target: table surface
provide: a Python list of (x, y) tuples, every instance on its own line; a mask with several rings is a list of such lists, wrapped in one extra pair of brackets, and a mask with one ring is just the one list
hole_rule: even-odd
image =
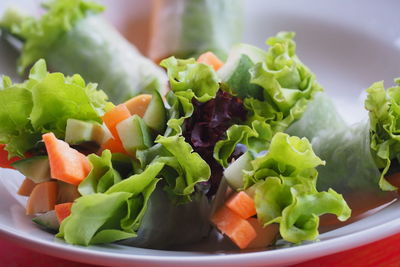
[[(359, 267), (370, 266), (400, 266), (400, 233), (392, 236), (357, 248), (308, 261), (295, 265), (295, 267), (340, 266), (355, 266)], [(75, 267), (89, 267), (96, 266), (66, 260), (32, 251), (8, 240), (2, 239), (0, 238), (0, 266), (5, 266), (9, 267), (18, 266), (25, 266), (36, 267), (40, 266)]]

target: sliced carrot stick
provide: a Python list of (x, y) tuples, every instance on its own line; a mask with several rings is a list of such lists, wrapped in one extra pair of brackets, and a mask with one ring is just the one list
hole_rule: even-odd
[(273, 242), (276, 238), (279, 232), (279, 225), (277, 224), (271, 224), (265, 227), (264, 227), (260, 224), (256, 218), (250, 218), (246, 220), (252, 225), (256, 232), (256, 238), (251, 241), (247, 248), (251, 248), (255, 249), (260, 248), (264, 248), (273, 243)]
[(31, 193), (36, 185), (31, 179), (27, 178), (25, 178), (18, 191), (17, 192), (18, 195), (25, 196), (30, 196)]
[(209, 65), (214, 68), (215, 71), (218, 71), (224, 64), (215, 54), (209, 51), (202, 54), (201, 54), (197, 60), (197, 62), (202, 63)]
[(256, 232), (252, 225), (246, 220), (242, 218), (226, 206), (223, 206), (219, 209), (218, 209), (211, 219), (212, 223), (223, 233), (231, 239), (239, 248), (243, 249), (247, 247), (250, 243), (250, 242), (256, 238)]
[(74, 185), (79, 185), (82, 180), (87, 176), (91, 169), (89, 161), (85, 155), (70, 147), (66, 142), (57, 139), (53, 133), (45, 133), (42, 137), (45, 144), (49, 159), (50, 167), (51, 177)]
[(244, 219), (246, 219), (252, 216), (256, 215), (255, 203), (254, 203), (253, 199), (249, 196), (243, 191), (237, 193), (232, 196), (226, 201), (225, 205)]
[(129, 110), (131, 115), (135, 115), (135, 114), (143, 118), (143, 117), (148, 106), (152, 98), (152, 95), (148, 94), (142, 94), (137, 96), (136, 96), (125, 102), (124, 104), (128, 109)]
[(11, 164), (14, 162), (21, 159), (22, 158), (16, 157), (14, 157), (10, 159), (8, 157), (8, 151), (5, 150), (5, 144), (0, 144), (0, 167), (3, 168), (16, 169), (11, 166)]
[(101, 145), (101, 147), (103, 150), (108, 149), (113, 153), (119, 153), (128, 154), (124, 148), (122, 142), (119, 140), (117, 140), (112, 138), (110, 139)]
[(32, 215), (41, 212), (45, 212), (53, 210), (56, 202), (57, 194), (57, 182), (53, 181), (48, 182), (44, 182), (36, 185), (32, 191), (29, 197), (26, 208), (26, 215)]
[(55, 210), (56, 216), (58, 220), (59, 223), (61, 224), (62, 221), (71, 214), (71, 208), (73, 204), (72, 202), (67, 202), (69, 203), (64, 203), (56, 205), (55, 206)]
[(118, 133), (116, 129), (116, 125), (120, 122), (130, 117), (131, 115), (130, 111), (129, 110), (126, 105), (122, 104), (116, 106), (109, 111), (105, 113), (102, 117), (103, 122), (105, 123), (108, 128), (115, 139), (119, 140), (119, 138)]

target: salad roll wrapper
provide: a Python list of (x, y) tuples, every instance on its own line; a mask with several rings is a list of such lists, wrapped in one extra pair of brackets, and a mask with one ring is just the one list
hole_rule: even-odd
[(112, 102), (118, 104), (137, 94), (158, 89), (162, 92), (166, 90), (167, 80), (165, 73), (161, 69), (146, 58), (115, 29), (98, 14), (103, 11), (103, 7), (95, 3), (81, 0), (57, 0), (46, 4), (48, 11), (39, 19), (19, 14), (14, 10), (6, 11), (0, 23), (1, 28), (23, 42), (21, 54), (18, 64), (18, 69), (21, 74), (26, 68), (41, 58), (46, 59), (52, 71), (60, 71), (67, 75), (78, 73), (88, 82), (96, 82), (107, 94)]
[(305, 137), (311, 141), (316, 137), (328, 133), (337, 132), (342, 130), (345, 131), (348, 126), (344, 120), (338, 112), (331, 98), (327, 93), (323, 92), (319, 92), (315, 94), (315, 95), (313, 100), (309, 102), (305, 111), (302, 115), (300, 119), (291, 124), (285, 131), (288, 134), (297, 136), (301, 137)]
[(93, 82), (97, 82), (102, 89), (106, 92), (112, 102), (116, 103), (120, 103), (140, 93), (150, 92), (155, 89), (165, 92), (167, 78), (162, 70), (148, 59), (143, 56), (136, 48), (125, 39), (107, 22), (99, 16), (89, 16), (79, 22), (61, 38), (56, 42), (46, 56), (49, 65), (53, 69), (70, 75), (74, 73), (80, 73), (84, 79)]
[(226, 51), (230, 50), (231, 46), (241, 40), (243, 25), (243, 0), (238, 0), (154, 0), (154, 7), (152, 31), (153, 32), (148, 55), (154, 60), (158, 60), (173, 55), (183, 58), (191, 57), (195, 57), (207, 51), (212, 51), (222, 59), (226, 59)]
[(207, 237), (210, 230), (209, 218), (210, 210), (210, 204), (206, 196), (200, 193), (194, 194), (191, 202), (177, 205), (171, 202), (166, 193), (161, 186), (157, 186), (149, 200), (147, 210), (144, 216), (140, 227), (137, 233), (137, 237), (125, 240), (120, 243), (137, 247), (160, 249), (171, 248), (171, 247), (195, 242)]

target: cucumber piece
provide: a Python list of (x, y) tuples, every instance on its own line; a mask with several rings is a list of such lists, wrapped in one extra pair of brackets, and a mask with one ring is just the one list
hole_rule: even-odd
[(230, 186), (231, 187), (236, 190), (244, 187), (243, 179), (243, 170), (250, 170), (251, 168), (251, 162), (254, 158), (253, 154), (251, 152), (247, 151), (225, 169), (223, 174), (226, 180)]
[(111, 138), (110, 132), (102, 125), (96, 122), (90, 121), (85, 121), (73, 119), (68, 119), (67, 122), (65, 137), (66, 142), (72, 145), (78, 144), (89, 141), (93, 141), (101, 145), (106, 141)]
[(159, 92), (158, 91), (154, 91), (150, 102), (143, 117), (145, 124), (157, 134), (163, 133), (166, 127), (166, 111), (163, 100)]
[(78, 191), (77, 186), (68, 183), (62, 182), (64, 181), (57, 180), (57, 188), (58, 186), (57, 194), (57, 198), (56, 203), (59, 204), (63, 203), (74, 202), (74, 200), (80, 197), (81, 196), (79, 192)]
[(116, 126), (118, 134), (122, 142), (123, 146), (125, 150), (133, 155), (135, 154), (136, 150), (147, 149), (153, 144), (149, 130), (149, 129), (144, 122), (142, 118), (137, 115), (134, 115), (121, 122)]
[(220, 76), (222, 81), (230, 87), (232, 91), (238, 95), (241, 98), (251, 97), (262, 100), (263, 98), (263, 89), (259, 86), (255, 84), (250, 83), (251, 76), (249, 71), (256, 63), (260, 62), (264, 62), (266, 59), (266, 55), (265, 51), (253, 46), (245, 44), (238, 44), (232, 48), (227, 61), (223, 66), (218, 72), (219, 76)]
[(33, 182), (38, 183), (45, 182), (51, 180), (50, 167), (49, 163), (48, 156), (37, 156), (33, 157), (19, 160), (11, 164), (13, 167), (25, 176), (33, 181)]
[(52, 210), (45, 213), (39, 215), (33, 218), (32, 221), (44, 228), (46, 230), (53, 232), (57, 232), (59, 229), (60, 224), (59, 223), (56, 215), (54, 210)]

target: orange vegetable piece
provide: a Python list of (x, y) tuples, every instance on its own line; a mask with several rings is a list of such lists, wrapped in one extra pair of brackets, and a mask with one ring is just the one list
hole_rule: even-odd
[(252, 198), (249, 196), (243, 191), (237, 193), (232, 196), (226, 201), (225, 205), (244, 219), (246, 219), (255, 215), (256, 215), (256, 211), (255, 204)]
[(21, 159), (22, 158), (16, 157), (14, 157), (10, 159), (8, 159), (8, 151), (5, 150), (5, 144), (0, 144), (0, 167), (3, 168), (16, 169), (11, 166), (11, 164), (14, 162)]
[(256, 237), (256, 232), (252, 225), (246, 220), (242, 218), (226, 206), (223, 206), (215, 212), (211, 219), (212, 223), (223, 233), (231, 239), (239, 248), (243, 249), (247, 247)]
[(45, 144), (49, 159), (50, 169), (52, 178), (56, 179), (75, 185), (79, 185), (82, 180), (86, 178), (91, 169), (89, 161), (85, 155), (74, 149), (69, 146), (66, 142), (57, 139), (53, 133), (45, 133), (42, 137)]
[(121, 141), (111, 138), (101, 145), (101, 147), (103, 150), (108, 149), (113, 153), (120, 153), (127, 154), (126, 150), (125, 150)]
[(126, 105), (122, 104), (116, 106), (109, 111), (107, 112), (101, 117), (103, 121), (106, 125), (115, 139), (120, 140), (118, 134), (116, 127), (117, 124), (122, 121), (132, 116), (129, 110)]
[(216, 71), (218, 71), (224, 64), (215, 54), (209, 51), (202, 54), (201, 54), (197, 60), (197, 62), (206, 64), (211, 66)]
[(256, 232), (256, 238), (251, 241), (247, 248), (264, 248), (273, 243), (279, 232), (279, 225), (277, 224), (271, 224), (265, 227), (262, 226), (256, 218), (250, 218), (246, 220), (252, 225)]
[(50, 182), (45, 182), (37, 184), (32, 191), (27, 202), (26, 211), (26, 215), (31, 215), (42, 212), (46, 212), (54, 209), (56, 201), (57, 195), (57, 182), (53, 181), (48, 181)]
[(143, 117), (152, 98), (152, 95), (148, 94), (143, 94), (136, 96), (125, 102), (124, 104), (128, 109), (129, 110), (131, 115), (135, 115), (135, 114), (143, 118)]
[(36, 185), (31, 179), (27, 178), (25, 178), (18, 190), (17, 193), (18, 195), (25, 196), (30, 196), (31, 193)]
[(69, 203), (64, 203), (56, 205), (55, 206), (55, 213), (59, 223), (61, 224), (62, 221), (71, 214), (71, 208), (73, 204), (72, 202), (67, 202)]

